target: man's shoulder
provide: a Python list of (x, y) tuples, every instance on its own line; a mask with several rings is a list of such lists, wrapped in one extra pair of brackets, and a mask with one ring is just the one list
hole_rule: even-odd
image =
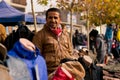
[(39, 35), (45, 32), (45, 31), (46, 30), (42, 29), (37, 32), (36, 33), (36, 34), (40, 34)]

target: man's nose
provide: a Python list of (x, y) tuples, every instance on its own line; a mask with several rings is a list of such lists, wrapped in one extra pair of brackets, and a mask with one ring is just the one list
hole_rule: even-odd
[(54, 16), (51, 20), (54, 22), (55, 21)]

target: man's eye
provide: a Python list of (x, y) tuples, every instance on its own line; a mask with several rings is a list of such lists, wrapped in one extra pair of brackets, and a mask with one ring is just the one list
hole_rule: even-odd
[(52, 17), (49, 17), (49, 19), (52, 19)]
[(54, 19), (57, 19), (57, 17), (54, 17)]
[(58, 19), (58, 17), (49, 17), (49, 19)]

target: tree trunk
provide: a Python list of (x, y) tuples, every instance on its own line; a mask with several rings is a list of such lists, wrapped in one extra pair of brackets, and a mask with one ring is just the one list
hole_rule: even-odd
[(72, 42), (72, 30), (73, 26), (72, 19), (73, 10), (71, 8), (70, 15), (70, 38), (71, 40), (70, 41)]
[(31, 7), (34, 20), (34, 24), (35, 32), (37, 32), (37, 24), (36, 26), (37, 22), (36, 24), (36, 18), (34, 10), (33, 0), (31, 0)]

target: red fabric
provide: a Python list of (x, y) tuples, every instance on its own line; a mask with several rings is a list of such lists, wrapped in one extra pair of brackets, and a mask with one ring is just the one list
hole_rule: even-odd
[(60, 36), (60, 35), (62, 31), (62, 29), (60, 28), (55, 29), (51, 28), (50, 28), (53, 33), (58, 36)]
[(53, 76), (52, 80), (74, 80), (73, 76), (72, 78), (70, 78), (62, 71), (61, 67), (58, 67), (57, 71), (56, 71), (54, 76)]
[(112, 43), (112, 48), (116, 48), (115, 42)]
[(112, 48), (115, 48), (116, 47), (115, 44), (112, 44)]

